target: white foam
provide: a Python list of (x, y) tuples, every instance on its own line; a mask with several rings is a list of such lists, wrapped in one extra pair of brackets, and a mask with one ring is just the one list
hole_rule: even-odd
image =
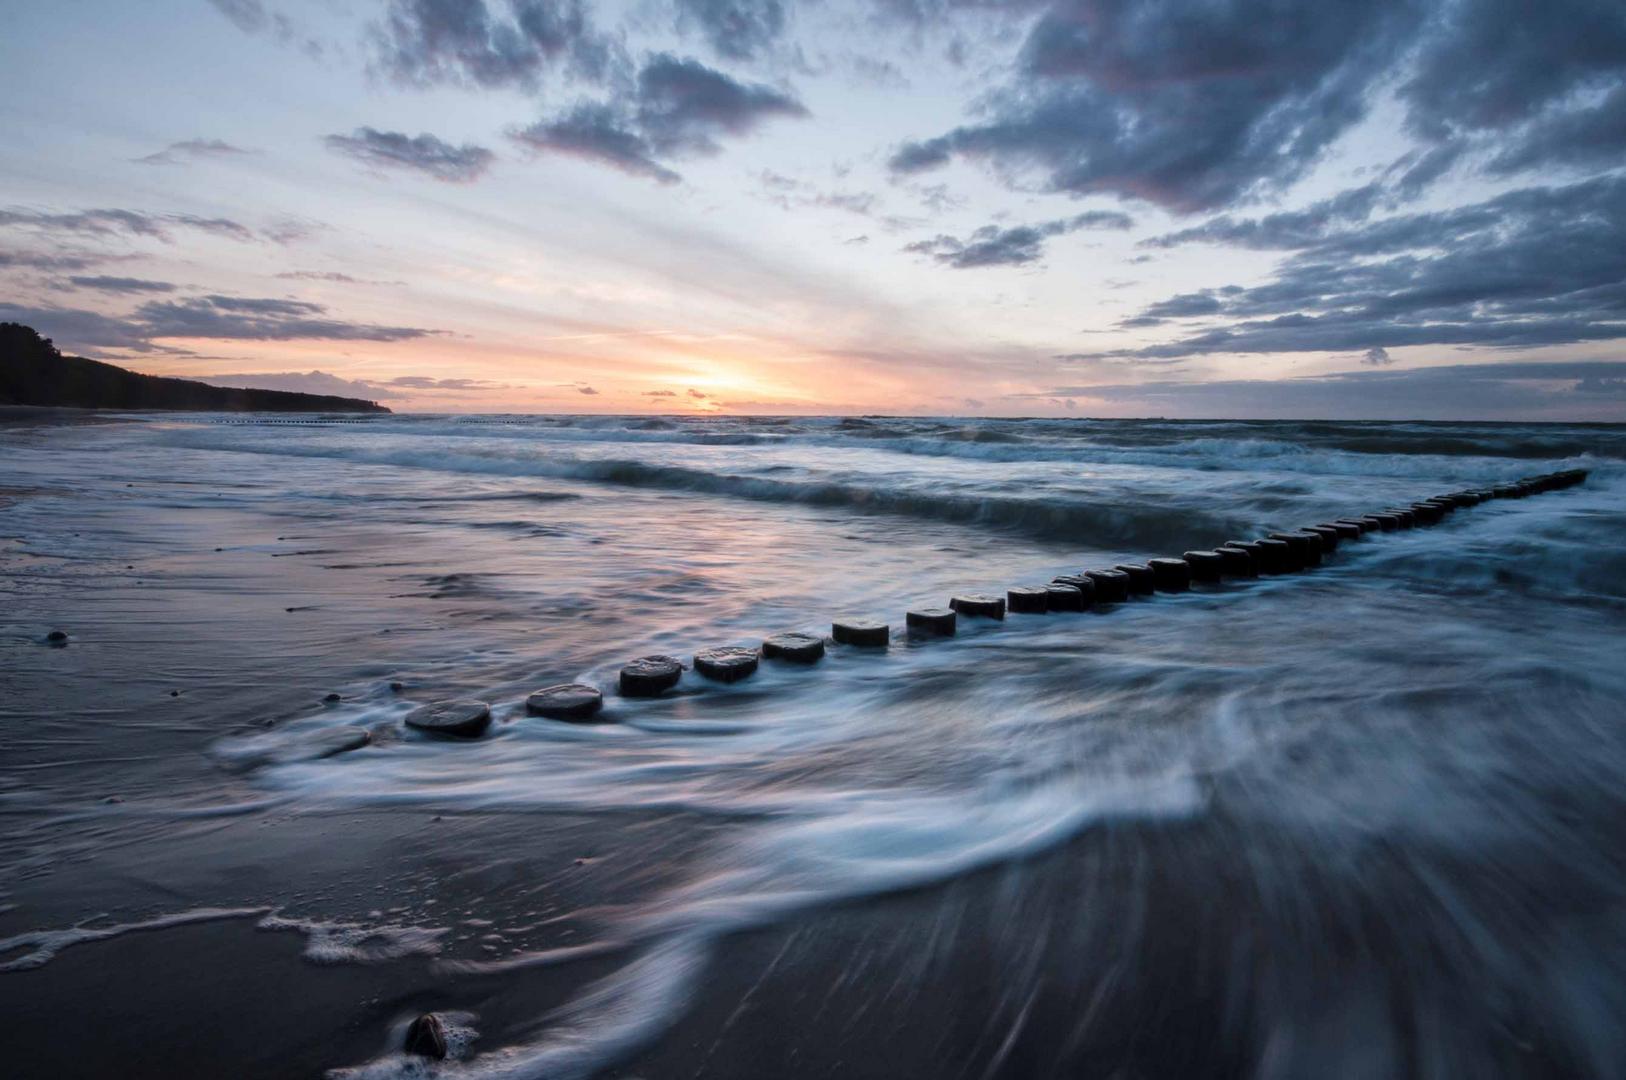
[(145, 920), (103, 927), (77, 926), (64, 929), (33, 931), (0, 940), (0, 956), (22, 949), (27, 950), (22, 955), (0, 963), (0, 971), (18, 971), (42, 967), (65, 948), (82, 943), (105, 940), (131, 933), (159, 930), (190, 924), (263, 915), (269, 910), (264, 907), (251, 908), (199, 908)]
[(450, 931), (446, 928), (393, 925), (373, 925), (292, 918), (273, 913), (265, 917), (258, 925), (260, 929), (273, 931), (292, 930), (306, 935), (306, 943), (303, 955), (312, 962), (322, 964), (373, 964), (396, 960), (415, 955), (436, 955), (441, 949), (441, 938)]

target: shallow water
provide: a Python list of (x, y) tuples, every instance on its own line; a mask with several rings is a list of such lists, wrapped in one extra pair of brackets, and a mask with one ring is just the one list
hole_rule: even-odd
[[(696, 418), (392, 417), (341, 425), (216, 423), (200, 417), (1, 429), (5, 694), (0, 790), (0, 999), (21, 999), (65, 957), (135, 935), (185, 935), (224, 920), (303, 936), (306, 969), (282, 978), (315, 994), (328, 966), (429, 964), (414, 996), (333, 1018), (351, 1031), (299, 1059), (363, 1075), (404, 1075), (388, 1045), (413, 1002), (468, 1013), (449, 1076), (635, 1075), (1626, 1075), (1626, 896), (1620, 775), (1626, 764), (1626, 429), (1593, 426)], [(1461, 510), (1438, 526), (1348, 542), (1320, 570), (1075, 614), (969, 622), (952, 642), (896, 640), (884, 653), (838, 648), (811, 670), (773, 664), (727, 688), (696, 678), (655, 702), (608, 698), (604, 725), (566, 725), (523, 717), (528, 690), (570, 679), (610, 686), (622, 661), (826, 627), (836, 614), (887, 617), (899, 631), (905, 607), (1378, 509), (1435, 493), (1574, 466), (1593, 470), (1584, 487)], [(479, 742), (452, 745), (409, 734), (399, 721), (415, 704), (449, 695), (491, 700), (499, 723)], [(373, 746), (320, 758), (324, 731), (369, 727)], [(168, 1075), (207, 1075), (182, 1052)]]

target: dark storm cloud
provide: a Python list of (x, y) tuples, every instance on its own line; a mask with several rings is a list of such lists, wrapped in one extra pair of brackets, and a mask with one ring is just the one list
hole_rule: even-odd
[(1616, 0), (1560, 0), (1544, 4), (1539, 14), (1520, 0), (1458, 0), (1436, 5), (1423, 34), (1413, 75), (1400, 87), (1400, 97), (1408, 105), (1408, 123), (1420, 135), (1439, 141), (1456, 134), (1505, 130), (1573, 97), (1579, 91), (1617, 86), (1626, 67), (1626, 9)]
[(1361, 357), (1361, 363), (1372, 366), (1387, 366), (1394, 362), (1387, 350), (1381, 347), (1371, 347)]
[(255, 240), (255, 232), (234, 220), (176, 213), (155, 214), (123, 209), (95, 209), (64, 213), (52, 213), (12, 208), (0, 210), (0, 227), (19, 227), (46, 234), (64, 233), (97, 236), (127, 235), (171, 242), (175, 229), (191, 229), (240, 241)]
[(1043, 256), (1043, 245), (1048, 238), (1090, 228), (1129, 229), (1134, 223), (1128, 215), (1114, 211), (1092, 211), (1069, 218), (1029, 226), (1003, 227), (991, 225), (979, 228), (963, 239), (943, 235), (906, 245), (904, 251), (928, 255), (938, 262), (956, 269), (1026, 265), (1037, 261)]
[(1452, 419), (1575, 417), (1577, 407), (1593, 405), (1597, 418), (1626, 418), (1614, 388), (1626, 384), (1626, 361), (1590, 361), (1555, 363), (1500, 363), (1449, 365), (1425, 368), (1365, 370), (1280, 380), (1236, 380), (1213, 382), (1177, 382), (1057, 387), (1045, 392), (1052, 396), (1077, 395), (1141, 410), (1150, 415), (1325, 418)]
[(900, 173), (919, 172), (960, 156), (985, 160), (1009, 177), (1034, 172), (1049, 190), (1074, 194), (1108, 192), (1150, 200), (1181, 212), (1217, 206), (1299, 177), (1329, 143), (1365, 115), (1367, 86), (1388, 69), (1421, 18), (1416, 4), (1403, 0), (1328, 5), (1317, 0), (1280, 0), (1263, 11), (1251, 0), (1219, 0), (1199, 5), (1167, 0), (1059, 0), (1032, 25), (1011, 83), (993, 95), (986, 120), (898, 148), (890, 164)]
[(808, 111), (792, 96), (767, 85), (744, 83), (693, 60), (657, 53), (642, 66), (630, 99), (617, 98), (614, 104), (582, 102), (560, 117), (512, 132), (513, 138), (530, 149), (580, 157), (665, 183), (677, 182), (681, 177), (659, 159), (713, 154), (720, 150), (719, 137), (748, 135), (774, 116), (805, 117)]
[(1276, 190), (1304, 175), (1334, 139), (1364, 117), (1380, 89), (1395, 84), (1407, 131), (1422, 143), (1392, 186), (1394, 196), (1413, 197), (1458, 162), (1479, 162), (1498, 174), (1555, 164), (1602, 165), (1619, 161), (1626, 141), (1626, 6), (1615, 0), (1553, 0), (1536, 15), (1520, 0), (1384, 0), (1332, 5), (1316, 0), (1217, 0), (1200, 4), (1171, 0), (1054, 0), (1031, 26), (1010, 79), (988, 96), (980, 120), (896, 148), (890, 163), (897, 174), (921, 172), (960, 157), (984, 161), (1013, 183), (1035, 176), (1045, 189), (1072, 194), (1105, 192), (1152, 201), (1179, 212), (1219, 208)]
[(162, 293), (172, 292), (177, 288), (175, 284), (168, 282), (117, 276), (72, 276), (67, 280), (76, 287), (118, 294)]
[(546, 72), (558, 68), (590, 81), (603, 78), (617, 59), (615, 44), (592, 29), (586, 6), (579, 0), (509, 0), (505, 3), (489, 3), (484, 0), (390, 0), (382, 23), (375, 28), (373, 45), (379, 67), (399, 82), (419, 86), (450, 84), (488, 88), (511, 87), (534, 89)]
[(679, 29), (697, 28), (718, 55), (731, 60), (750, 60), (762, 53), (782, 36), (786, 27), (786, 5), (779, 0), (676, 0)]
[(485, 173), (496, 157), (492, 151), (474, 144), (455, 146), (427, 133), (414, 137), (398, 132), (379, 131), (370, 127), (361, 127), (350, 135), (329, 135), (323, 140), (329, 148), (372, 167), (401, 169), (423, 173), (437, 180), (452, 183), (471, 183)]
[(1505, 175), (1536, 168), (1606, 168), (1616, 166), (1626, 159), (1626, 84), (1622, 84), (1592, 107), (1573, 109), (1565, 113), (1532, 123), (1522, 137), (1490, 158), (1487, 169), (1495, 175)]
[(137, 164), (160, 165), (180, 164), (186, 161), (213, 158), (225, 158), (250, 155), (254, 152), (237, 147), (218, 139), (191, 139), (173, 143), (164, 149), (132, 160)]
[(1221, 324), (1163, 343), (1102, 355), (1152, 358), (1224, 353), (1314, 351), (1363, 352), (1415, 345), (1536, 347), (1626, 338), (1626, 176), (1616, 175), (1566, 185), (1513, 190), (1480, 203), (1353, 224), (1330, 218), (1302, 228), (1279, 229), (1228, 220), (1222, 228), (1192, 230), (1192, 239), (1224, 238), (1253, 246), (1286, 246), (1291, 252), (1268, 282), (1250, 287), (1231, 286), (1172, 297), (1139, 313), (1148, 318), (1206, 315)]

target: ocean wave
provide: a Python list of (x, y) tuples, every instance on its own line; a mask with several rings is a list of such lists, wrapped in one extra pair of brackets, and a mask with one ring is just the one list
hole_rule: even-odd
[(1241, 516), (1216, 517), (1170, 502), (1081, 502), (1058, 493), (1020, 496), (933, 491), (925, 488), (882, 487), (839, 481), (776, 479), (622, 458), (590, 459), (446, 452), (431, 447), (408, 449), (290, 442), (248, 443), (227, 439), (200, 444), (210, 449), (334, 459), (370, 464), (499, 475), (568, 479), (620, 486), (691, 493), (903, 517), (944, 523), (998, 527), (1042, 540), (1153, 549), (1204, 540), (1215, 542), (1247, 525)]

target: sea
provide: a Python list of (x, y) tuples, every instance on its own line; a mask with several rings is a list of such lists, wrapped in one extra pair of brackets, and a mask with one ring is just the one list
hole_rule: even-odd
[[(657, 1077), (1626, 1077), (1626, 428), (1610, 425), (851, 417), (418, 416), (51, 415), (0, 425), (0, 1003), (8, 1076)], [(962, 619), (953, 638), (910, 636), (907, 609), (1280, 531), (1560, 469), (1588, 469), (1584, 485), (1460, 509), (1437, 525), (1346, 539), (1320, 568), (1054, 614)], [(620, 666), (652, 653), (682, 658), (855, 617), (889, 623), (887, 648), (832, 645), (814, 666), (774, 662), (730, 685), (694, 673), (655, 699), (617, 694)], [(449, 698), (488, 701), (495, 722), (478, 740), (433, 739), (402, 724), (415, 707)], [(569, 681), (605, 691), (598, 723), (527, 716), (529, 692)], [(451, 1055), (437, 1063), (401, 1053), (406, 1024), (431, 1009), (445, 1019)]]

